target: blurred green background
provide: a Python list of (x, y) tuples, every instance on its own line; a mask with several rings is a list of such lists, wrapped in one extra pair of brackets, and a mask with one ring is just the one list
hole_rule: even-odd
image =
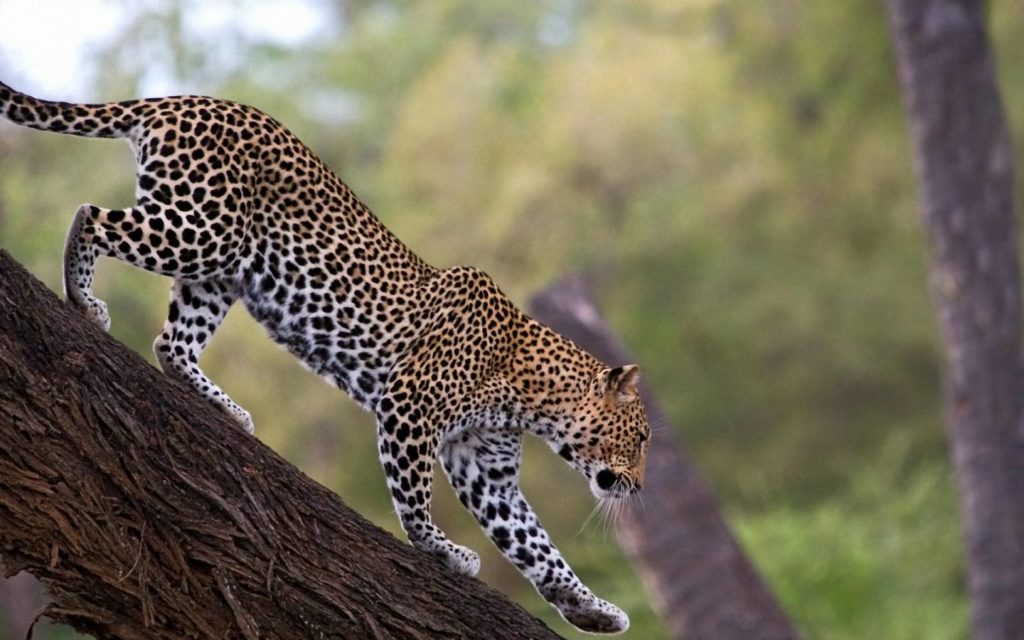
[[(288, 125), (342, 176), (398, 236), (434, 265), (472, 264), (488, 271), (517, 302), (570, 270), (589, 274), (602, 309), (635, 354), (697, 465), (715, 487), (738, 537), (808, 639), (956, 639), (968, 636), (968, 611), (954, 484), (945, 446), (938, 337), (926, 290), (926, 254), (917, 209), (917, 194), (883, 2), (672, 0), (433, 1), (291, 0), (317, 16), (318, 28), (288, 43), (234, 23), (261, 3), (254, 0), (108, 2), (120, 15), (116, 30), (85, 54), (82, 95), (40, 95), (75, 101), (125, 99), (170, 86), (172, 92), (211, 94), (256, 105)], [(371, 417), (274, 346), (241, 308), (235, 308), (203, 359), (205, 371), (254, 416), (258, 437), (370, 519), (401, 536), (375, 455)], [(58, 291), (63, 234), (76, 207), (85, 202), (119, 207), (132, 203), (134, 160), (124, 143), (77, 139), (0, 127), (0, 245)], [(610, 527), (598, 522), (582, 526), (593, 505), (582, 480), (537, 442), (525, 452), (524, 488), (568, 560), (594, 591), (629, 611), (633, 638), (665, 637), (633, 570), (618, 550)], [(114, 335), (153, 361), (149, 346), (162, 326), (168, 281), (109, 261), (101, 264), (97, 292), (110, 304)], [(441, 481), (435, 518), (454, 539), (483, 553), (482, 579), (513, 597), (569, 638), (579, 638), (493, 548)], [(1024, 3), (989, 2), (990, 23), (1018, 158), (1024, 145)], [(37, 93), (33, 80), (13, 64), (0, 41), (2, 80)], [(213, 6), (230, 17), (215, 28), (194, 18)], [(35, 638), (73, 638), (68, 629), (47, 626)]]

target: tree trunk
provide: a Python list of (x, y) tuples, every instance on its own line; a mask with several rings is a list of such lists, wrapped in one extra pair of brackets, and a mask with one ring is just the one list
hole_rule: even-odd
[[(690, 640), (782, 640), (800, 637), (732, 535), (719, 510), (716, 497), (688, 459), (670, 427), (656, 433), (651, 445), (643, 491), (643, 508), (628, 510), (617, 522), (617, 531), (624, 549), (638, 569), (654, 604), (675, 638)], [(633, 362), (621, 343), (602, 319), (579, 278), (567, 278), (533, 297), (529, 306), (532, 315), (614, 367)], [(646, 384), (640, 388), (652, 424), (667, 425), (667, 418)]]
[(7, 575), (25, 569), (40, 579), (53, 598), (47, 616), (102, 638), (132, 638), (557, 638), (545, 625), (478, 581), (449, 573), (440, 561), (401, 543), (349, 510), (334, 496), (250, 436), (181, 383), (170, 380), (66, 306), (0, 250), (0, 494), (0, 553)]
[(923, 193), (923, 219), (931, 246), (930, 287), (946, 346), (946, 404), (952, 453), (958, 478), (975, 637), (984, 640), (1024, 638), (1024, 398), (1018, 246), (1013, 204), (1013, 168), (1011, 144), (1001, 104), (985, 23), (985, 3), (979, 0), (889, 0), (889, 9), (909, 123)]

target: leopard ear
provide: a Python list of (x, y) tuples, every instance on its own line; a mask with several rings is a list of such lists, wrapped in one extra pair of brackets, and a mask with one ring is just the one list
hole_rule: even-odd
[(605, 370), (605, 396), (621, 404), (639, 399), (638, 385), (640, 377), (639, 367), (634, 364)]

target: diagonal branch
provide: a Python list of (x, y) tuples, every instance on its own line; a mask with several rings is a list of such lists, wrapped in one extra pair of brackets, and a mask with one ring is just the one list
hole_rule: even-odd
[(170, 380), (66, 306), (4, 252), (0, 250), (0, 487), (0, 553), (7, 575), (25, 569), (43, 581), (53, 599), (48, 616), (102, 638), (224, 637), (229, 638), (557, 638), (545, 625), (478, 581), (449, 573), (442, 563), (405, 545), (348, 509), (341, 501), (213, 409), (183, 385)]

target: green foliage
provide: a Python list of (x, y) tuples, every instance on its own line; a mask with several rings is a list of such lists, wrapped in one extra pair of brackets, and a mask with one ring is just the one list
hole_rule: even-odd
[(864, 638), (956, 640), (969, 638), (969, 614), (964, 589), (954, 489), (948, 464), (934, 461), (908, 472), (908, 457), (913, 446), (909, 439), (900, 436), (890, 438), (880, 458), (869, 465), (841, 495), (809, 507), (773, 509), (762, 513), (736, 513), (732, 521), (744, 545), (755, 558), (785, 607), (811, 638), (826, 640), (858, 640)]
[[(286, 123), (348, 181), (396, 234), (434, 265), (469, 263), (485, 269), (517, 300), (570, 269), (589, 273), (606, 313), (634, 351), (695, 459), (720, 493), (747, 548), (809, 638), (965, 638), (966, 602), (953, 489), (943, 441), (937, 339), (926, 290), (925, 249), (917, 217), (916, 190), (882, 3), (808, 2), (732, 3), (721, 0), (572, 0), (408, 3), (382, 0), (321, 4), (328, 33), (291, 49), (238, 31), (207, 33), (189, 22), (199, 0), (180, 0), (141, 7), (125, 2), (125, 33), (96, 54), (96, 96), (117, 99), (135, 94), (154, 78), (257, 105)], [(258, 436), (377, 523), (399, 534), (376, 459), (371, 418), (275, 347), (241, 310), (234, 310), (203, 359), (204, 369), (254, 416)], [(121, 206), (131, 201), (133, 171), (129, 153), (117, 144), (44, 135), (0, 128), (0, 243), (57, 290), (62, 236), (73, 210), (82, 202)], [(665, 637), (636, 576), (598, 524), (579, 530), (593, 506), (583, 484), (544, 447), (531, 446), (526, 453), (525, 490), (575, 569), (597, 592), (630, 612), (635, 637)], [(167, 282), (126, 267), (105, 264), (97, 292), (110, 303), (114, 335), (145, 355), (163, 321)], [(570, 637), (576, 636), (501, 557), (447, 490), (438, 492), (436, 517), (454, 538), (484, 553), (483, 579), (504, 590)], [(991, 21), (1005, 101), (1016, 132), (1024, 131), (1024, 55), (1015, 42), (1024, 26), (1020, 3), (991, 2)], [(255, 0), (237, 0), (231, 5), (242, 12)]]

